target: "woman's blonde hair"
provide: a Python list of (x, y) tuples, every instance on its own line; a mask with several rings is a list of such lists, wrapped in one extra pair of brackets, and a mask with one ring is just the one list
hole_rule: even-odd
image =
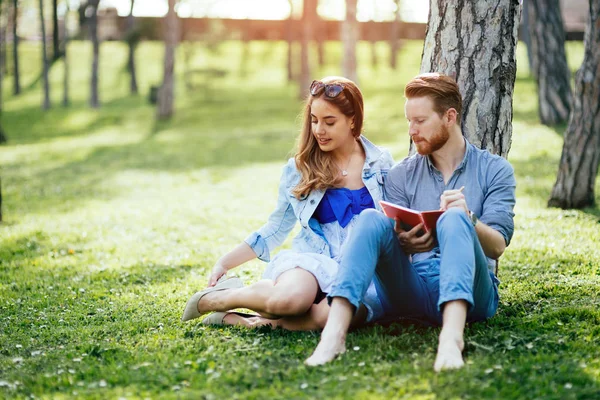
[(325, 95), (325, 90), (314, 96), (309, 93), (304, 110), (303, 127), (297, 142), (297, 150), (295, 157), (296, 166), (301, 174), (301, 180), (292, 192), (296, 198), (304, 197), (314, 190), (321, 190), (338, 186), (341, 182), (339, 168), (328, 153), (321, 150), (312, 132), (311, 104), (315, 99), (320, 98), (334, 105), (345, 116), (353, 118), (352, 135), (358, 140), (362, 130), (364, 114), (363, 96), (359, 88), (351, 80), (341, 77), (327, 77), (320, 81), (325, 84), (341, 84), (345, 89), (337, 96), (332, 98)]

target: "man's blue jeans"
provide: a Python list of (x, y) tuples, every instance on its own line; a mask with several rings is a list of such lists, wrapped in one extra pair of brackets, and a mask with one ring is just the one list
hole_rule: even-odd
[(488, 268), (487, 261), (475, 230), (463, 209), (451, 208), (439, 218), (436, 229), (440, 253), (436, 256), (413, 264), (400, 247), (394, 228), (394, 221), (376, 210), (366, 210), (362, 212), (347, 242), (336, 281), (328, 296), (330, 302), (334, 297), (344, 297), (357, 309), (371, 281), (375, 275), (377, 291), (386, 315), (418, 318), (437, 324), (442, 324), (442, 305), (451, 300), (465, 300), (469, 305), (467, 319), (471, 321), (483, 320), (494, 315), (498, 305), (498, 280)]

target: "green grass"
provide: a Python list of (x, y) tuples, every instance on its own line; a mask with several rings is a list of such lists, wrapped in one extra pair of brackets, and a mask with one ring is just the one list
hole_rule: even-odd
[[(227, 75), (208, 82), (196, 76), (197, 88), (188, 91), (178, 79), (176, 114), (172, 122), (154, 123), (154, 109), (145, 99), (149, 86), (160, 81), (162, 48), (158, 43), (142, 43), (137, 55), (142, 96), (128, 96), (125, 68), (126, 48), (118, 43), (103, 44), (101, 52), (101, 110), (90, 110), (87, 105), (90, 45), (76, 42), (71, 44), (73, 106), (67, 109), (60, 107), (62, 63), (51, 70), (53, 110), (41, 112), (41, 91), (37, 82), (39, 47), (26, 43), (21, 48), (25, 93), (16, 99), (10, 95), (10, 77), (5, 82), (3, 125), (11, 142), (0, 148), (5, 223), (0, 228), (0, 398), (280, 398), (541, 399), (596, 399), (600, 397), (600, 230), (598, 209), (564, 211), (545, 207), (557, 171), (564, 127), (548, 128), (538, 124), (534, 82), (528, 77), (522, 48), (516, 86), (513, 143), (509, 159), (515, 167), (518, 184), (515, 237), (500, 263), (501, 301), (498, 315), (487, 322), (467, 327), (466, 369), (436, 375), (432, 370), (438, 329), (399, 325), (369, 327), (350, 334), (347, 354), (326, 367), (310, 369), (302, 365), (317, 343), (319, 334), (231, 328), (210, 328), (178, 321), (187, 297), (204, 285), (214, 261), (264, 222), (275, 203), (279, 175), (300, 127), (298, 87), (285, 81), (285, 45), (252, 43), (248, 65), (240, 67), (241, 44), (230, 41), (213, 54), (196, 45), (192, 55), (193, 69), (224, 68)], [(386, 45), (377, 47), (383, 61), (376, 69), (363, 62), (358, 72), (366, 101), (366, 136), (390, 148), (398, 161), (406, 154), (408, 143), (402, 96), (403, 84), (418, 72), (422, 44), (409, 41), (399, 56), (399, 71), (391, 71), (385, 63)], [(340, 50), (337, 44), (327, 43), (327, 64), (313, 75), (338, 74)], [(248, 282), (258, 279), (265, 265), (254, 261), (236, 271)], [(568, 43), (570, 67), (577, 68), (583, 53), (582, 44)], [(370, 60), (367, 47), (360, 47), (360, 60)], [(182, 62), (176, 68), (181, 78)]]

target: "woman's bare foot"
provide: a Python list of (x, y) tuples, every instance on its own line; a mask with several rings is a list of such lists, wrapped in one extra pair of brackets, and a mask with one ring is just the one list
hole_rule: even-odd
[(345, 344), (345, 333), (337, 333), (331, 334), (324, 331), (320, 341), (314, 352), (305, 362), (306, 365), (311, 366), (316, 366), (325, 364), (335, 359), (338, 355), (342, 354), (346, 351)]
[(444, 334), (440, 334), (438, 349), (436, 359), (434, 365), (434, 369), (437, 373), (443, 370), (455, 369), (459, 369), (463, 367), (464, 363), (462, 355), (462, 351), (464, 348), (464, 342), (461, 335)]

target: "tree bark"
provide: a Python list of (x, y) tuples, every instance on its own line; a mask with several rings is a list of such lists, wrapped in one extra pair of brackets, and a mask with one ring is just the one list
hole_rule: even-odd
[(130, 94), (138, 94), (138, 88), (136, 72), (135, 59), (135, 49), (137, 45), (137, 39), (135, 36), (134, 29), (135, 23), (133, 13), (134, 5), (136, 0), (131, 0), (130, 11), (127, 19), (128, 41), (129, 52), (127, 68), (130, 74)]
[(401, 0), (395, 0), (396, 10), (394, 20), (391, 25), (390, 34), (390, 66), (393, 70), (397, 68), (397, 55), (400, 48), (400, 42), (399, 38), (401, 23), (400, 14)]
[(440, 0), (431, 0), (429, 20), (427, 27), (421, 67), (421, 72), (438, 72), (453, 76), (459, 85), (463, 99), (462, 130), (467, 139), (475, 145), (496, 154), (506, 157), (510, 149), (512, 130), (512, 101), (516, 70), (516, 50), (520, 13), (519, 0), (495, 0), (474, 2), (463, 0), (452, 2)]
[(18, 0), (13, 0), (13, 14), (12, 12), (13, 20), (12, 22), (13, 38), (13, 94), (18, 96), (21, 92), (20, 78), (19, 57), (18, 51), (19, 45), (19, 39), (17, 30), (18, 24)]
[(311, 76), (309, 52), (309, 48), (312, 37), (312, 33), (314, 25), (314, 19), (316, 12), (317, 0), (304, 0), (303, 3), (302, 26), (301, 51), (300, 54), (300, 67), (299, 98), (304, 98), (308, 91), (310, 85), (312, 81)]
[(93, 53), (91, 77), (91, 81), (90, 106), (93, 108), (99, 108), (100, 106), (98, 90), (98, 84), (99, 78), (98, 74), (99, 64), (99, 41), (97, 31), (97, 15), (99, 0), (90, 0), (88, 4), (92, 9), (89, 19), (90, 38), (92, 42), (93, 49)]
[(44, 17), (43, 6), (43, 0), (39, 0), (40, 24), (41, 28), (42, 44), (42, 64), (43, 78), (44, 96), (42, 105), (42, 109), (46, 110), (50, 108), (49, 82), (48, 73), (48, 61), (46, 47), (46, 34)]
[(600, 0), (589, 0), (589, 17), (584, 40), (584, 60), (577, 73), (573, 98), (572, 110), (567, 129), (564, 135), (564, 143), (557, 178), (547, 205), (564, 208), (584, 208), (595, 204), (594, 188), (600, 160)]
[(357, 10), (357, 0), (346, 0), (346, 12), (344, 21), (342, 21), (341, 30), (341, 37), (343, 45), (342, 71), (344, 76), (358, 84), (356, 55), (356, 47), (358, 35), (358, 29), (356, 16)]
[(53, 37), (53, 62), (59, 59), (61, 55), (60, 52), (59, 26), (58, 21), (58, 0), (52, 0), (53, 12)]
[(570, 113), (570, 100), (571, 96), (570, 75), (565, 52), (565, 33), (563, 25), (559, 0), (527, 0), (525, 5), (529, 13), (529, 29), (531, 44), (532, 68), (537, 81), (538, 89), (538, 96), (539, 114), (542, 124), (553, 125), (567, 121)]
[(165, 48), (164, 65), (163, 82), (159, 91), (159, 95), (157, 107), (157, 119), (166, 119), (171, 117), (173, 113), (174, 95), (174, 73), (175, 51), (178, 39), (177, 18), (175, 11), (175, 0), (169, 0), (169, 8), (166, 16), (165, 35)]

